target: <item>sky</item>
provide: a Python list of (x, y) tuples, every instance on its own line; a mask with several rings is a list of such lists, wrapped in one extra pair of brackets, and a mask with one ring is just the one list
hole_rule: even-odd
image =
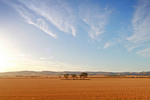
[(150, 0), (0, 0), (0, 72), (15, 71), (29, 70), (36, 71), (108, 71), (115, 72), (138, 71), (150, 71)]

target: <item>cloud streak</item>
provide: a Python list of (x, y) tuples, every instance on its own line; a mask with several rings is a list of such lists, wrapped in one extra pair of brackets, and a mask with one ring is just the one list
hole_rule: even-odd
[(142, 56), (145, 57), (150, 57), (150, 48), (146, 48), (146, 49), (141, 50), (137, 52), (137, 54)]
[(133, 33), (129, 38), (128, 36), (127, 40), (132, 41), (135, 43), (139, 43), (143, 42), (150, 41), (150, 28), (149, 30), (150, 24), (149, 25), (150, 19), (150, 11), (149, 13), (150, 7), (150, 1), (148, 0), (139, 0), (138, 4), (135, 9), (135, 12), (133, 16), (132, 23)]
[(27, 23), (33, 25), (53, 37), (56, 38), (58, 37), (58, 31), (65, 32), (63, 33), (71, 34), (75, 37), (77, 35), (78, 29), (79, 27), (86, 31), (87, 32), (89, 37), (93, 40), (98, 40), (99, 36), (105, 32), (105, 27), (107, 24), (109, 16), (112, 11), (106, 7), (104, 8), (99, 7), (98, 5), (92, 4), (88, 4), (88, 6), (84, 3), (81, 2), (80, 4), (76, 5), (76, 7), (72, 7), (72, 4), (74, 3), (69, 3), (64, 0), (43, 0), (45, 1), (37, 0), (22, 0), (10, 1), (8, 0), (3, 2), (5, 2), (5, 4), (12, 6)]
[(112, 44), (110, 40), (108, 43), (107, 41), (104, 45), (104, 49), (105, 49), (111, 46)]
[(127, 38), (128, 44), (129, 42), (128, 46), (127, 46), (130, 51), (135, 49), (139, 49), (137, 51), (137, 54), (145, 57), (148, 56), (150, 57), (150, 55), (145, 55), (149, 52), (150, 48), (150, 44), (149, 46), (150, 40), (150, 11), (149, 13), (150, 9), (150, 1), (148, 0), (139, 0), (137, 6), (135, 7), (135, 11), (133, 15), (132, 22), (132, 26), (133, 34)]
[(89, 37), (93, 40), (97, 40), (99, 36), (105, 32), (105, 26), (107, 25), (108, 21), (108, 19), (112, 11), (113, 10), (108, 9), (107, 7), (103, 8), (98, 7), (100, 6), (94, 5), (88, 5), (87, 7), (87, 4), (84, 4), (80, 6), (80, 12), (81, 18), (83, 21), (84, 22), (89, 26), (86, 27), (87, 33), (88, 31)]
[(55, 38), (57, 38), (57, 35), (50, 30), (52, 29), (50, 29), (48, 24), (45, 19), (44, 19), (41, 17), (36, 15), (32, 10), (28, 9), (23, 5), (22, 4), (18, 5), (18, 4), (12, 1), (6, 1), (4, 2), (14, 8), (25, 21), (26, 22), (29, 24), (30, 24), (40, 29), (49, 35)]
[(34, 1), (36, 0), (27, 1), (19, 0), (20, 2), (39, 16), (44, 18), (44, 19), (48, 21), (48, 23), (52, 24), (53, 25), (59, 30), (70, 34), (70, 33), (74, 36), (76, 36), (76, 28), (74, 22), (75, 24), (75, 16), (73, 12), (73, 10), (68, 3), (61, 1), (55, 0), (57, 1), (48, 1), (50, 0), (42, 1), (38, 0)]

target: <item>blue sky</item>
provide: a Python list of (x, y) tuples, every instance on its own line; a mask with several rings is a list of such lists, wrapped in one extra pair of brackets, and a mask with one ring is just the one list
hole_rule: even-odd
[(39, 71), (43, 70), (58, 71), (116, 71), (122, 72), (127, 71), (150, 71), (150, 4), (150, 0), (81, 0), (14, 0), (0, 0), (0, 52), (1, 56), (0, 61), (4, 63), (0, 64), (0, 72), (8, 71), (31, 70)]

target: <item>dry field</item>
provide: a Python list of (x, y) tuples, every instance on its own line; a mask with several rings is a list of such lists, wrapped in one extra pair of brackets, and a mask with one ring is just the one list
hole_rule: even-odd
[(63, 80), (58, 78), (54, 79), (37, 79), (39, 78), (29, 79), (25, 78), (19, 79), (8, 79), (4, 78), (6, 79), (0, 79), (0, 100), (150, 100), (150, 78), (94, 78), (87, 80)]

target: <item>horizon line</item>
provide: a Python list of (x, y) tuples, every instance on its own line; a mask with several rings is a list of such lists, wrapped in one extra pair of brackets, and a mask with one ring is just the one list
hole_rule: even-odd
[(46, 71), (51, 72), (108, 72), (117, 73), (130, 72), (150, 72), (150, 70), (148, 71), (54, 71), (46, 70), (38, 71), (34, 70), (36, 71), (30, 70), (21, 70), (19, 71), (8, 71), (0, 72), (1, 73), (15, 72), (25, 72), (23, 71), (32, 72), (42, 72)]

